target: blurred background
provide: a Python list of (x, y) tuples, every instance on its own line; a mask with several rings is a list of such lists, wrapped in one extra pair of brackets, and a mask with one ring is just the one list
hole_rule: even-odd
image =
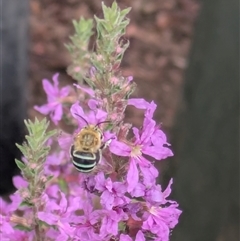
[[(238, 1), (208, 0), (117, 0), (120, 7), (132, 7), (129, 17), (130, 21), (126, 36), (130, 41), (130, 46), (125, 55), (121, 68), (124, 75), (132, 75), (138, 87), (133, 96), (143, 98), (149, 101), (153, 100), (159, 105), (154, 117), (163, 126), (176, 157), (158, 163), (160, 173), (159, 182), (165, 187), (171, 177), (174, 177), (173, 198), (179, 201), (183, 213), (180, 219), (180, 223), (172, 235), (171, 241), (239, 241), (239, 94), (239, 38)], [(22, 120), (27, 117), (32, 118), (41, 115), (33, 109), (33, 105), (43, 105), (46, 97), (42, 89), (42, 78), (50, 79), (54, 73), (59, 72), (62, 85), (74, 82), (66, 73), (66, 69), (70, 62), (70, 56), (64, 46), (73, 32), (72, 19), (77, 19), (81, 16), (88, 18), (94, 15), (102, 16), (100, 0), (3, 0), (2, 36), (1, 67), (2, 76), (1, 95), (1, 168), (0, 195), (4, 194), (11, 189), (11, 177), (16, 171), (13, 160), (19, 154), (14, 146), (14, 142), (22, 142), (24, 131)], [(127, 120), (132, 122), (137, 126), (141, 126), (142, 113), (128, 107)], [(113, 2), (109, 0), (104, 0), (107, 5)]]

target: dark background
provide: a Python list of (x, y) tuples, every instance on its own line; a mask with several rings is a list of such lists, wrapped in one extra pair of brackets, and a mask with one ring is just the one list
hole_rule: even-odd
[[(239, 37), (238, 2), (234, 0), (203, 0), (199, 1), (189, 0), (124, 0), (118, 2), (121, 7), (133, 7), (129, 17), (131, 21), (126, 36), (130, 41), (130, 47), (127, 51), (121, 67), (124, 75), (133, 75), (138, 87), (133, 96), (142, 97), (149, 101), (153, 100), (159, 105), (154, 118), (163, 125), (176, 156), (159, 164), (160, 174), (159, 181), (165, 186), (170, 177), (174, 176), (174, 188), (173, 198), (179, 201), (183, 212), (178, 227), (174, 230), (171, 241), (237, 241), (239, 237), (239, 90)], [(82, 16), (91, 18), (94, 14), (101, 16), (101, 1), (95, 0), (21, 0), (3, 0), (3, 26), (1, 34), (3, 50), (1, 52), (1, 112), (1, 159), (0, 194), (6, 193), (11, 175), (15, 172), (13, 156), (18, 154), (13, 143), (22, 141), (24, 128), (21, 121), (26, 116), (33, 118), (40, 115), (31, 107), (36, 104), (41, 105), (46, 101), (41, 82), (43, 78), (50, 78), (54, 73), (59, 72), (61, 84), (71, 83), (72, 79), (66, 75), (66, 68), (70, 62), (70, 57), (64, 46), (73, 30), (71, 20)], [(140, 127), (142, 113), (129, 108), (127, 119)], [(107, 5), (113, 1), (104, 1)]]

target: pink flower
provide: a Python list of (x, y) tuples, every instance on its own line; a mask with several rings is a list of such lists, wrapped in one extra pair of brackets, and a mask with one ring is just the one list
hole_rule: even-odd
[(22, 200), (22, 199), (19, 194), (20, 193), (16, 193), (10, 196), (11, 202), (12, 203), (8, 203), (1, 198), (0, 199), (0, 236), (2, 235), (6, 235), (6, 237), (11, 234), (14, 233), (14, 230), (11, 224), (10, 220), (11, 216), (18, 208)]
[(103, 207), (107, 209), (107, 210), (111, 210), (114, 206), (117, 206), (125, 204), (129, 202), (129, 198), (125, 197), (124, 194), (126, 193), (126, 189), (127, 189), (125, 184), (120, 182), (111, 182), (113, 181), (109, 178), (105, 179), (103, 172), (99, 172), (95, 178), (96, 183), (95, 187), (97, 190), (102, 192), (100, 201)]
[(91, 110), (85, 114), (85, 113), (82, 108), (78, 103), (74, 103), (76, 104), (73, 104), (70, 110), (73, 117), (77, 120), (79, 127), (78, 131), (82, 128), (88, 124), (92, 124), (95, 125), (101, 122), (106, 120), (107, 116), (107, 113), (104, 111), (99, 109), (95, 110)]
[(73, 205), (69, 205), (67, 200), (65, 194), (59, 191), (60, 195), (60, 201), (58, 205), (56, 201), (57, 200), (49, 199), (47, 195), (45, 193), (44, 199), (45, 197), (45, 207), (44, 211), (39, 211), (38, 214), (38, 218), (43, 221), (50, 225), (54, 225), (57, 227), (61, 234), (67, 237), (73, 237), (75, 229), (69, 225), (70, 220), (70, 216), (79, 208), (80, 200), (79, 196), (76, 201), (71, 203)]
[[(147, 117), (145, 117), (142, 130), (138, 130), (137, 128), (133, 128), (133, 132), (136, 140), (132, 143), (128, 144), (115, 140), (114, 139), (110, 145), (110, 151), (115, 154), (121, 156), (125, 156), (129, 157), (129, 167), (127, 175), (128, 188), (128, 192), (131, 192), (136, 186), (139, 180), (139, 175), (138, 166), (143, 174), (143, 176), (145, 185), (152, 185), (158, 175), (158, 171), (156, 169), (143, 155), (144, 154), (154, 157), (156, 160), (160, 160), (172, 155), (171, 150), (164, 146), (165, 142), (158, 136), (159, 132), (156, 131), (155, 121)], [(158, 138), (158, 142), (154, 141)], [(156, 138), (152, 136), (157, 135)], [(152, 139), (155, 138), (153, 143)]]
[(41, 113), (45, 115), (50, 114), (51, 120), (56, 124), (61, 120), (63, 113), (62, 103), (62, 99), (68, 95), (71, 89), (67, 86), (59, 89), (58, 84), (59, 86), (58, 77), (58, 73), (53, 76), (53, 85), (48, 81), (50, 80), (45, 79), (42, 81), (44, 90), (45, 91), (47, 95), (47, 99), (48, 103), (44, 105), (40, 106), (35, 106), (34, 108)]
[[(144, 241), (146, 240), (142, 231), (140, 229), (136, 235), (136, 238), (134, 240), (137, 241)], [(120, 237), (119, 241), (133, 241), (133, 240), (129, 235), (123, 234), (121, 234)]]
[(148, 212), (145, 213), (145, 221), (143, 222), (142, 229), (145, 230), (149, 231), (154, 234), (158, 237), (162, 239), (159, 240), (165, 241), (169, 241), (169, 239), (170, 229), (174, 228), (178, 222), (179, 217), (181, 213), (181, 212), (178, 208), (177, 210), (178, 205), (177, 204), (173, 204), (167, 207), (163, 207), (151, 205), (152, 204), (147, 203), (148, 208)]

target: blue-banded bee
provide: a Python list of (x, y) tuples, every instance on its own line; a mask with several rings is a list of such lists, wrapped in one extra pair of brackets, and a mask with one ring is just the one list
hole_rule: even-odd
[(101, 161), (102, 157), (102, 149), (106, 146), (103, 142), (103, 133), (101, 129), (99, 127), (100, 124), (110, 122), (108, 121), (101, 122), (95, 125), (90, 124), (82, 117), (78, 115), (80, 117), (85, 121), (87, 125), (80, 130), (79, 132), (75, 137), (73, 145), (72, 145), (70, 150), (70, 154), (72, 158), (72, 162), (75, 167), (79, 172), (83, 172), (86, 173), (91, 172), (100, 161)]

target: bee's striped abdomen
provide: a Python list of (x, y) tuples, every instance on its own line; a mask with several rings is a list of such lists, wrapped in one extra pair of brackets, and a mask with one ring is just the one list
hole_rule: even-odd
[(76, 151), (74, 150), (74, 146), (72, 146), (70, 152), (72, 158), (72, 162), (76, 169), (80, 172), (91, 172), (98, 163), (101, 158), (101, 151), (99, 150), (95, 153), (86, 152), (80, 151)]

